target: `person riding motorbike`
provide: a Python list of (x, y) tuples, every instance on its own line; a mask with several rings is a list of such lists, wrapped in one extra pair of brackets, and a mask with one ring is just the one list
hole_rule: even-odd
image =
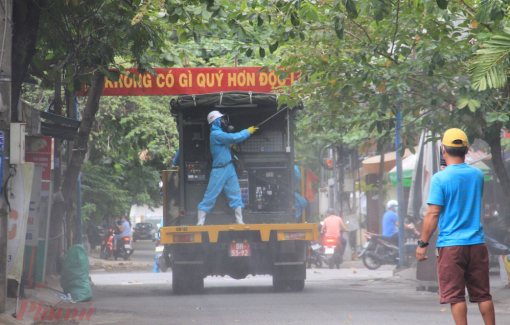
[(213, 164), (208, 185), (202, 201), (198, 206), (198, 221), (197, 225), (204, 225), (206, 215), (213, 208), (219, 194), (223, 189), (228, 199), (230, 207), (235, 211), (236, 223), (243, 224), (242, 208), (245, 208), (242, 202), (241, 191), (237, 175), (233, 163), (233, 158), (230, 149), (230, 145), (235, 145), (245, 140), (259, 128), (253, 126), (236, 133), (228, 133), (224, 131), (229, 128), (230, 124), (227, 118), (218, 111), (211, 111), (206, 118), (211, 126), (210, 141), (210, 148), (213, 159)]
[[(389, 241), (397, 245), (399, 241), (398, 236), (398, 214), (397, 216), (398, 208), (398, 202), (395, 200), (390, 200), (387, 204), (387, 210), (383, 216), (382, 226), (383, 230), (382, 234), (383, 236), (391, 238)], [(404, 227), (408, 229), (415, 229), (414, 225), (404, 223)]]
[(347, 232), (349, 231), (344, 224), (341, 217), (335, 215), (335, 211), (333, 208), (329, 208), (327, 212), (328, 216), (323, 220), (323, 224), (321, 230), (326, 236), (331, 236), (335, 237), (340, 245), (337, 246), (337, 251), (342, 253), (342, 257), (345, 250), (346, 245), (346, 241), (341, 235), (341, 230)]
[(118, 239), (121, 239), (125, 237), (131, 237), (131, 226), (126, 216), (122, 216), (121, 220), (123, 224), (119, 225), (118, 223), (115, 223), (115, 227), (119, 230), (120, 234), (114, 235), (113, 251), (112, 252), (116, 250)]

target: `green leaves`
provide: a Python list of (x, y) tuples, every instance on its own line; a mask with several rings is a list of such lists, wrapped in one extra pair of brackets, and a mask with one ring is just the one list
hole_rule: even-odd
[(301, 4), (301, 8), (299, 11), (299, 16), (308, 21), (315, 21), (319, 20), (319, 15), (317, 7), (311, 3), (307, 2)]
[(275, 44), (269, 45), (270, 54), (271, 53), (272, 54), (277, 50), (278, 46), (278, 41), (274, 43)]
[(482, 45), (483, 47), (477, 50), (475, 58), (472, 61), (470, 67), (470, 81), (471, 79), (473, 89), (481, 91), (491, 88), (500, 88), (507, 84), (507, 75), (508, 59), (510, 55), (510, 28), (505, 28), (503, 33), (492, 37)]
[(334, 30), (337, 37), (341, 40), (343, 39), (344, 35), (344, 29), (342, 21), (340, 17), (335, 17), (333, 20), (334, 26)]
[(457, 104), (457, 106), (460, 110), (461, 109), (467, 106), (468, 106), (469, 110), (474, 113), (476, 110), (476, 109), (480, 107), (480, 102), (474, 99), (469, 99), (463, 98), (465, 99), (461, 99)]
[(265, 49), (261, 47), (259, 49), (259, 54), (261, 58), (264, 58), (266, 53), (265, 54)]
[(91, 209), (91, 214), (99, 217), (106, 213), (114, 213), (110, 209), (117, 209), (124, 210), (133, 204), (156, 206), (162, 202), (158, 186), (161, 170), (167, 168), (177, 149), (178, 143), (177, 132), (173, 118), (168, 112), (168, 98), (155, 96), (124, 98), (120, 97), (107, 97), (102, 99), (99, 114), (92, 133), (93, 141), (90, 153), (89, 166), (85, 167), (84, 184), (90, 187), (90, 191), (84, 193), (84, 202), (95, 205), (95, 209)]
[(443, 10), (446, 10), (448, 5), (448, 1), (446, 0), (436, 0), (438, 7)]
[(509, 122), (510, 118), (508, 115), (508, 113), (494, 112), (490, 112), (487, 114), (486, 121), (488, 124), (492, 124), (496, 122), (506, 123)]
[(351, 19), (355, 19), (358, 17), (358, 13), (355, 5), (353, 0), (346, 0), (345, 5), (348, 17)]
[(493, 21), (501, 19), (504, 17), (504, 12), (499, 5), (498, 0), (485, 0), (481, 2), (477, 12), (475, 16), (476, 21), (480, 23), (487, 23), (493, 20)]

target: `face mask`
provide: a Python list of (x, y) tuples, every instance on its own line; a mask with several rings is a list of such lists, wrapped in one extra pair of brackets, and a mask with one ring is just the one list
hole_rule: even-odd
[(228, 133), (233, 133), (234, 131), (234, 126), (232, 126), (228, 118), (228, 117), (226, 118), (222, 118), (221, 121), (221, 126), (224, 131)]

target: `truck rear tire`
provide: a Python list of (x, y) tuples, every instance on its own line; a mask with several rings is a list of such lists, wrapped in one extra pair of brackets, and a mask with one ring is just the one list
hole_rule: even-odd
[(273, 290), (276, 292), (281, 292), (287, 289), (288, 285), (288, 282), (284, 280), (279, 279), (275, 279), (273, 276)]
[(304, 288), (305, 284), (305, 280), (292, 280), (288, 281), (290, 289), (293, 291), (302, 291)]
[(191, 287), (192, 292), (197, 293), (202, 293), (204, 290), (204, 278), (196, 276), (194, 278), (190, 279)]
[(204, 279), (200, 273), (188, 272), (184, 269), (180, 267), (174, 265), (172, 268), (172, 289), (175, 295), (179, 295), (189, 293), (202, 293), (204, 289)]
[(179, 295), (186, 293), (187, 285), (185, 278), (179, 274), (178, 268), (174, 266), (173, 268), (172, 266), (172, 289), (174, 294)]

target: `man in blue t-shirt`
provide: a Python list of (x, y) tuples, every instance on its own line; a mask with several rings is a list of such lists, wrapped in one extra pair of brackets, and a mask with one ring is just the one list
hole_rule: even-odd
[[(390, 200), (387, 204), (388, 209), (383, 216), (382, 225), (383, 232), (382, 233), (383, 236), (391, 238), (391, 243), (398, 245), (399, 240), (398, 239), (398, 217), (397, 213), (398, 209), (398, 202), (395, 200)], [(410, 224), (404, 224), (404, 227), (408, 229), (415, 229), (414, 225)]]
[(396, 213), (398, 210), (398, 202), (395, 200), (390, 200), (387, 204), (387, 211), (384, 213), (382, 223), (382, 235), (387, 237), (391, 237), (398, 233), (397, 230), (398, 216)]
[(484, 234), (480, 219), (484, 182), (484, 177), (481, 171), (465, 163), (465, 156), (468, 151), (468, 143), (466, 134), (461, 129), (450, 129), (445, 132), (442, 142), (441, 150), (447, 165), (445, 169), (433, 175), (427, 202), (429, 206), (424, 218), (423, 231), (416, 252), (417, 260), (422, 261), (427, 259), (426, 252), (429, 239), (439, 225), (439, 232), (436, 250), (440, 303), (450, 303), (453, 317), (457, 325), (467, 324), (467, 307), (465, 299), (465, 290), (467, 286), (470, 302), (477, 302), (485, 325), (495, 325), (495, 316), (489, 282), (489, 260), (487, 248), (484, 242)]

